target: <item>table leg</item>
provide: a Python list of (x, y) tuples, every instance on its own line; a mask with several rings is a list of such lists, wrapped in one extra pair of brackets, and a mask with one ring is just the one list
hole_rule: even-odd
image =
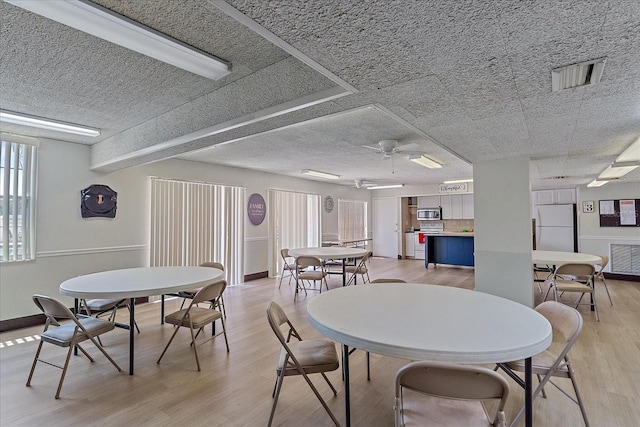
[(161, 299), (161, 324), (164, 324), (165, 312), (165, 296), (166, 295), (162, 294)]
[[(74, 301), (74, 314), (77, 318), (77, 316), (79, 313), (79, 302), (78, 298), (75, 298)], [(74, 351), (73, 349), (74, 356), (77, 356), (78, 352), (78, 347), (76, 346), (74, 346)]]
[(343, 344), (342, 346), (343, 356), (343, 374), (344, 380), (345, 400), (345, 404), (346, 426), (350, 427), (350, 397), (349, 374), (349, 351), (348, 346)]
[(129, 336), (130, 334), (129, 362), (130, 366), (129, 370), (129, 374), (132, 375), (134, 374), (134, 339), (135, 317), (134, 312), (135, 302), (135, 298), (130, 298), (130, 313)]
[(533, 427), (533, 414), (532, 385), (532, 360), (530, 357), (525, 359), (525, 427)]
[(346, 265), (347, 259), (345, 258), (343, 259), (342, 260), (342, 275), (343, 287), (347, 286), (346, 285)]

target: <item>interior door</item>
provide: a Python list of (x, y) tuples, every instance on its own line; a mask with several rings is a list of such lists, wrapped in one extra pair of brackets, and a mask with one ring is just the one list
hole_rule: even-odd
[(372, 218), (373, 224), (373, 254), (380, 257), (397, 258), (398, 254), (398, 199), (394, 197), (392, 198), (373, 198), (373, 214)]

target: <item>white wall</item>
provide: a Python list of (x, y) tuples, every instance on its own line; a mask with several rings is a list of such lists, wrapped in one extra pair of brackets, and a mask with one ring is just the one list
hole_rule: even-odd
[[(269, 188), (293, 190), (332, 196), (336, 202), (339, 198), (371, 201), (370, 192), (342, 186), (241, 169), (177, 160), (169, 160), (106, 174), (90, 171), (90, 147), (50, 140), (42, 140), (39, 151), (37, 212), (36, 217), (36, 260), (27, 262), (3, 263), (0, 267), (0, 320), (22, 317), (39, 312), (30, 299), (34, 293), (49, 294), (65, 300), (58, 292), (59, 284), (69, 278), (96, 271), (149, 265), (149, 218), (150, 212), (149, 176), (245, 186), (247, 198), (253, 193), (259, 193), (266, 199)], [(80, 191), (92, 184), (106, 184), (118, 193), (118, 209), (115, 219), (98, 218), (82, 219), (80, 213)], [(268, 270), (268, 217), (257, 227), (245, 221), (245, 275)], [(322, 212), (323, 235), (337, 235), (337, 208), (330, 213)], [(66, 299), (70, 306), (73, 300)]]
[[(600, 227), (599, 220), (599, 200), (630, 199), (640, 199), (640, 182), (610, 182), (601, 187), (591, 188), (584, 186), (578, 187), (578, 201), (577, 205), (579, 229), (579, 252), (610, 256), (610, 244), (640, 244), (640, 227)], [(595, 209), (593, 213), (582, 213), (582, 201), (595, 201)], [(604, 271), (611, 271), (609, 264)]]

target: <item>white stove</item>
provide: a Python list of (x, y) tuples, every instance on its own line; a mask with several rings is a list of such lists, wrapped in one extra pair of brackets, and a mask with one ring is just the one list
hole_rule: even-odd
[(430, 234), (439, 234), (443, 233), (444, 229), (444, 223), (440, 222), (421, 222), (420, 227), (420, 231), (421, 233)]

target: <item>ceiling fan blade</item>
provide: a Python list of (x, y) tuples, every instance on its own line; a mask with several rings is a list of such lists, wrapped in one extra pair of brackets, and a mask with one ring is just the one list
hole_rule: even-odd
[(375, 147), (366, 145), (362, 145), (361, 147), (371, 149), (379, 152), (381, 151), (380, 147)]

